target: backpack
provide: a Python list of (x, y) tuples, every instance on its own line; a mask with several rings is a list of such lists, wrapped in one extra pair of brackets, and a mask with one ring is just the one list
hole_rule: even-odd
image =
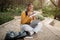
[(5, 37), (5, 40), (14, 40), (15, 34), (12, 30), (11, 32), (8, 32)]
[(26, 34), (27, 35), (25, 31), (23, 31), (16, 33), (12, 31), (11, 31), (7, 33), (5, 37), (5, 40), (12, 40), (23, 39), (25, 36), (26, 38)]

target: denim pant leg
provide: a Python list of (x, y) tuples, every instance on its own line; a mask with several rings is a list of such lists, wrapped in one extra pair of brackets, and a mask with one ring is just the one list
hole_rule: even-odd
[(42, 22), (39, 20), (33, 20), (35, 21), (31, 21), (33, 22), (29, 25), (33, 27), (33, 31), (37, 33), (37, 32), (41, 31), (42, 27)]
[(21, 26), (21, 29), (25, 31), (27, 31), (31, 34), (29, 35), (33, 35), (34, 31), (33, 33), (33, 28), (29, 25), (27, 24), (25, 24)]
[(32, 30), (37, 33), (42, 30), (42, 23), (40, 21), (37, 26)]

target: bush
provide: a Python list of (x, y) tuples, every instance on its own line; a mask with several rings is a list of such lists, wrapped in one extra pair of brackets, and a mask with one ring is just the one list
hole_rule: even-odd
[(55, 20), (57, 18), (59, 21), (60, 19), (60, 8), (55, 7), (53, 8), (49, 6), (48, 6), (46, 7), (45, 7), (42, 9), (43, 13), (42, 15), (46, 17), (50, 17), (53, 16)]
[(0, 25), (6, 22), (10, 21), (14, 19), (14, 14), (11, 12), (0, 12)]
[(42, 15), (46, 17), (48, 17), (52, 15), (53, 13), (53, 11), (51, 7), (45, 7), (42, 9), (43, 13)]
[(41, 14), (40, 15), (36, 15), (37, 18), (41, 21), (45, 19)]
[(11, 9), (6, 9), (9, 11), (0, 12), (0, 25), (13, 19), (14, 19), (14, 16), (20, 16), (22, 11), (25, 9), (25, 6), (20, 6), (19, 8)]
[(36, 10), (42, 9), (41, 8), (41, 1), (37, 0), (35, 0), (33, 3), (35, 11)]
[(0, 13), (0, 25), (13, 19), (15, 19), (11, 16), (7, 15), (1, 15)]
[(20, 7), (17, 7), (13, 9), (8, 8), (10, 9), (6, 9), (9, 10), (7, 12), (12, 15), (13, 14), (15, 16), (20, 16), (22, 11), (25, 9), (25, 6), (21, 5)]
[(56, 15), (54, 14), (59, 13), (57, 11), (59, 10), (56, 10), (56, 7), (53, 8), (49, 6), (48, 6), (46, 7), (45, 7), (42, 9), (43, 13), (42, 15), (46, 17), (50, 17)]

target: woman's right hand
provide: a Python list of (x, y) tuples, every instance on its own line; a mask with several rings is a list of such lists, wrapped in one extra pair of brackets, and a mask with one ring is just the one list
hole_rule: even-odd
[(34, 20), (35, 16), (33, 16), (29, 18), (33, 19), (31, 20)]

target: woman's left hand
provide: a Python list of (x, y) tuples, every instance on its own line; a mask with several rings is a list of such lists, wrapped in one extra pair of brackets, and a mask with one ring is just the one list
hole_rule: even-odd
[(36, 16), (32, 16), (32, 20), (36, 20), (37, 19)]

